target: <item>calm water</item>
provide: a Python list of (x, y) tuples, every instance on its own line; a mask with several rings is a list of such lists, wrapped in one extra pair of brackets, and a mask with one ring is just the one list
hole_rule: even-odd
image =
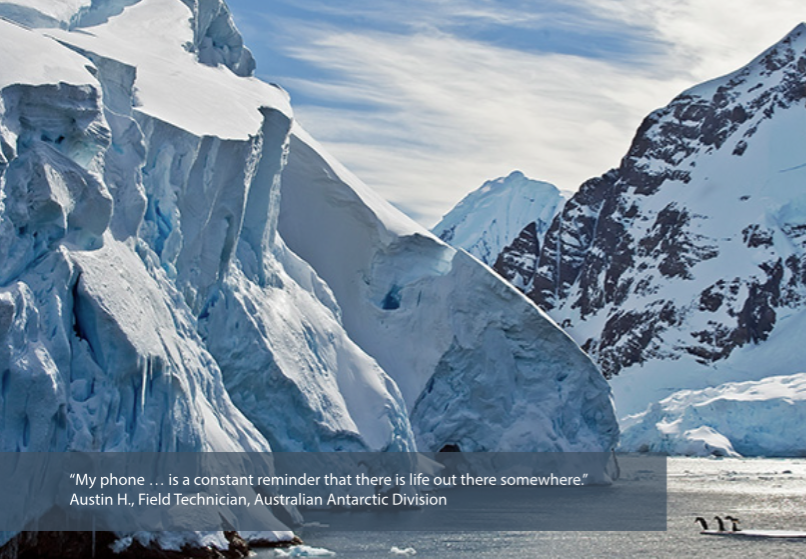
[[(744, 529), (785, 529), (806, 531), (806, 459), (723, 459), (669, 458), (668, 463), (668, 529), (664, 532), (468, 532), (446, 533), (398, 532), (330, 532), (302, 535), (308, 545), (332, 550), (340, 558), (391, 558), (390, 548), (415, 548), (416, 559), (439, 558), (443, 559), (544, 557), (549, 558), (623, 558), (734, 557), (772, 559), (806, 557), (806, 540), (747, 540), (702, 536), (693, 520), (697, 515), (711, 520), (716, 515), (732, 515), (740, 518)], [(273, 551), (263, 551), (257, 556), (265, 559), (277, 556)]]

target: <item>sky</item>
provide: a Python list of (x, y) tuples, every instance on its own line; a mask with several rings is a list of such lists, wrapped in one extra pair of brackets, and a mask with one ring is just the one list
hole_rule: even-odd
[(796, 0), (472, 0), (227, 0), (238, 26), (257, 61), (256, 75), (289, 91), (298, 122), (363, 181), (423, 225), (431, 227), (464, 196), (484, 182), (520, 170), (529, 177), (554, 183), (561, 189), (576, 190), (582, 182), (618, 165), (642, 119), (689, 87), (740, 68), (806, 19), (806, 3)]

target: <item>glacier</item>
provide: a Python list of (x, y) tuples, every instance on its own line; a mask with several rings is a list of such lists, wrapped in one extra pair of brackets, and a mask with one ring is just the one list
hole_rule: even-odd
[(800, 457), (806, 453), (806, 439), (802, 427), (806, 417), (806, 372), (792, 375), (768, 377), (758, 381), (734, 382), (699, 390), (683, 390), (652, 404), (644, 412), (624, 418), (620, 449), (627, 452), (658, 452), (676, 455), (701, 456), (751, 456)]
[[(255, 65), (222, 0), (155, 0), (61, 1), (18, 0), (0, 7), (0, 177), (0, 451), (408, 451), (458, 445), (464, 450), (610, 450), (619, 436), (609, 387), (587, 355), (537, 307), (472, 256), (452, 248), (387, 204), (336, 161), (297, 124), (286, 92), (251, 76)], [(119, 534), (118, 548), (136, 543), (174, 550), (186, 545), (227, 547), (223, 533), (173, 534)], [(291, 541), (291, 531), (256, 535), (265, 540)]]
[[(65, 136), (62, 149), (77, 151), (86, 161), (92, 154), (84, 137), (99, 136), (96, 159), (87, 161), (89, 176), (107, 196), (109, 231), (92, 246), (68, 253), (80, 262), (78, 294), (92, 277), (106, 278), (105, 290), (89, 290), (85, 307), (118, 305), (112, 273), (135, 278), (146, 273), (153, 278), (129, 281), (137, 286), (156, 282), (155, 292), (171, 294), (170, 310), (187, 321), (186, 330), (210, 369), (219, 373), (218, 390), (238, 402), (237, 408), (249, 419), (244, 423), (262, 432), (260, 449), (272, 440), (278, 450), (341, 450), (341, 439), (361, 449), (412, 448), (411, 435), (399, 395), (382, 370), (352, 342), (338, 325), (338, 311), (325, 285), (275, 237), (279, 176), (286, 156), (288, 135), (293, 117), (285, 92), (252, 78), (244, 78), (222, 66), (209, 66), (186, 46), (199, 42), (190, 22), (207, 18), (206, 13), (192, 14), (183, 3), (159, 0), (136, 3), (87, 34), (65, 29), (50, 29), (45, 33), (80, 56), (80, 68), (93, 63), (86, 77), (99, 80), (90, 98), (98, 105), (96, 120), (85, 125), (84, 135), (74, 142), (79, 132), (47, 130), (48, 137)], [(138, 306), (131, 303), (109, 322), (134, 323), (126, 314)], [(77, 201), (70, 204), (98, 219), (101, 214), (87, 202)], [(162, 334), (132, 334), (135, 343), (155, 337), (154, 349), (162, 344)], [(96, 347), (116, 347), (115, 336), (96, 342)], [(131, 353), (137, 357), (153, 349), (133, 347)], [(134, 299), (153, 300), (154, 294), (134, 293)], [(373, 416), (362, 401), (378, 402)], [(8, 176), (18, 167), (20, 162), (11, 162)], [(25, 136), (45, 135), (38, 128)], [(25, 182), (6, 180), (10, 188)], [(177, 96), (171, 91), (188, 91), (188, 96)], [(167, 323), (179, 328), (179, 317)], [(15, 118), (28, 124), (28, 114)], [(237, 103), (230, 101), (233, 91), (238, 93)], [(7, 109), (8, 123), (16, 115)], [(153, 318), (143, 317), (144, 329)], [(45, 99), (49, 110), (57, 104)], [(145, 39), (152, 49), (141, 48)]]
[[(226, 67), (202, 65), (189, 47), (197, 39), (190, 24), (206, 17), (179, 2), (153, 1), (133, 5), (87, 33), (66, 24), (39, 32), (2, 20), (2, 50), (14, 63), (4, 65), (2, 76), (2, 175), (2, 308), (0, 413), (3, 419), (2, 451), (152, 451), (413, 450), (413, 436), (399, 390), (379, 366), (349, 339), (340, 324), (339, 311), (326, 285), (275, 236), (279, 182), (293, 116), (285, 92), (252, 78), (240, 77)], [(163, 549), (202, 544), (192, 535), (161, 535), (156, 542)], [(291, 540), (293, 533), (264, 534), (263, 539)]]
[(331, 157), (316, 141), (295, 123), (287, 166), (283, 173), (279, 232), (294, 252), (304, 258), (329, 285), (342, 310), (343, 323), (350, 336), (375, 359), (400, 387), (420, 450), (435, 451), (451, 445), (466, 451), (606, 451), (617, 440), (618, 434), (607, 385), (586, 354), (536, 306), (468, 253), (452, 248), (393, 208)]

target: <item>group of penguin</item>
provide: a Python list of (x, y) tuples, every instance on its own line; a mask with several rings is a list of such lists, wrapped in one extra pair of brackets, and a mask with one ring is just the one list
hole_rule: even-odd
[[(738, 527), (739, 519), (729, 515), (724, 518), (732, 522), (732, 532), (738, 532), (742, 529)], [(714, 519), (718, 522), (718, 531), (722, 532), (726, 531), (724, 522), (721, 517), (715, 515)], [(708, 531), (708, 526), (706, 520), (702, 517), (695, 517), (695, 522), (699, 522), (704, 530)]]

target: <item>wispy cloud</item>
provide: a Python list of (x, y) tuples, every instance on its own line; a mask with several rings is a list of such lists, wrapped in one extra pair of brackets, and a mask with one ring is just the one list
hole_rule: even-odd
[(666, 64), (668, 71), (689, 75), (699, 81), (715, 77), (733, 70), (747, 63), (755, 56), (781, 38), (799, 23), (806, 20), (806, 6), (801, 0), (772, 0), (762, 3), (751, 0), (682, 0), (675, 2), (660, 0), (584, 0), (596, 9), (615, 19), (629, 20), (639, 25), (653, 29), (653, 35), (670, 46)]
[(401, 207), (425, 221), (434, 221), (471, 187), (517, 168), (535, 177), (544, 178), (573, 187), (591, 175), (609, 169), (626, 149), (629, 136), (620, 133), (620, 122), (629, 121), (636, 127), (642, 115), (634, 106), (644, 107), (654, 96), (654, 88), (632, 77), (627, 69), (612, 68), (602, 73), (599, 62), (568, 55), (534, 55), (437, 34), (388, 37), (375, 34), (330, 34), (294, 54), (311, 64), (327, 64), (350, 77), (349, 84), (299, 80), (294, 85), (309, 96), (348, 98), (374, 109), (345, 111), (327, 106), (298, 105), (298, 118), (358, 174)]
[[(267, 14), (262, 27), (251, 21), (246, 40), (258, 53), (259, 72), (289, 88), (299, 121), (362, 179), (415, 218), (430, 226), (469, 190), (486, 180), (519, 169), (529, 175), (569, 189), (617, 164), (641, 119), (651, 110), (668, 102), (675, 94), (697, 82), (735, 69), (780, 37), (806, 15), (794, 1), (777, 0), (758, 7), (746, 0), (671, 3), (658, 0), (586, 0), (547, 2), (475, 0), (417, 0), (409, 2), (349, 0), (335, 4), (317, 0), (305, 0)], [(271, 51), (268, 62), (261, 59), (261, 47)]]

